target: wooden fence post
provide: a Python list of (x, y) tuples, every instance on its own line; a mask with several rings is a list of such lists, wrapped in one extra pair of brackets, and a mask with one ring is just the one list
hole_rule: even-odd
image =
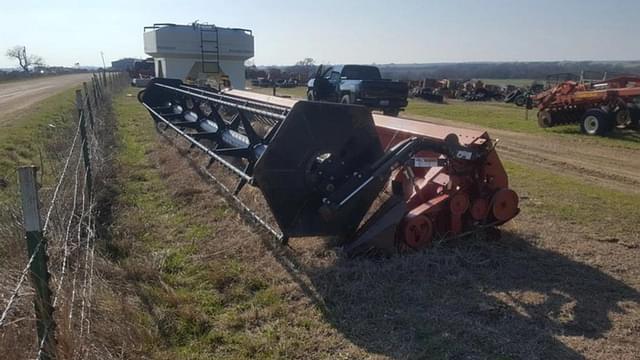
[(83, 105), (82, 100), (82, 95), (81, 90), (77, 89), (76, 92), (76, 104), (79, 118), (80, 134), (82, 142), (82, 150), (83, 160), (86, 174), (87, 190), (87, 194), (91, 200), (92, 188), (92, 175), (90, 159), (89, 144), (89, 140), (87, 136), (86, 129), (86, 119)]
[(18, 173), (24, 221), (23, 220), (26, 235), (28, 258), (34, 258), (30, 265), (31, 280), (36, 291), (34, 302), (38, 339), (38, 345), (42, 344), (42, 349), (40, 359), (45, 360), (55, 359), (55, 322), (53, 318), (53, 308), (51, 300), (51, 290), (49, 286), (50, 275), (48, 271), (47, 241), (44, 237), (40, 215), (38, 192), (36, 184), (36, 167), (32, 166), (18, 167)]
[[(101, 97), (100, 95), (99, 88), (99, 81), (96, 76), (97, 75), (93, 74), (92, 80), (95, 92), (96, 102), (99, 104), (99, 101)], [(99, 105), (98, 105), (95, 107), (99, 107)]]
[(100, 89), (100, 76), (93, 74), (93, 78), (96, 82), (96, 90), (98, 93), (98, 99), (102, 99), (102, 92)]
[(90, 125), (92, 129), (94, 126), (94, 118), (91, 101), (91, 97), (89, 91), (88, 92), (88, 87), (86, 82), (83, 82), (84, 95), (85, 95), (86, 102)]

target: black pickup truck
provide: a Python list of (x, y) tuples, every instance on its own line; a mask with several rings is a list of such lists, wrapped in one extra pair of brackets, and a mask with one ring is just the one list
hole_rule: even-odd
[(329, 67), (323, 70), (323, 66), (319, 67), (315, 77), (308, 81), (307, 99), (313, 101), (327, 101), (362, 105), (375, 110), (382, 110), (385, 115), (395, 116), (407, 105), (408, 87), (407, 83), (382, 79), (378, 68), (374, 66), (358, 65), (343, 65)]

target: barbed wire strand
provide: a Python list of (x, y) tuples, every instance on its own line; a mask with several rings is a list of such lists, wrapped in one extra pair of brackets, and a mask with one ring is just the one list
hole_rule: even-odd
[[(73, 208), (70, 216), (64, 241), (65, 253), (63, 260), (63, 264), (61, 272), (61, 276), (53, 303), (53, 307), (56, 305), (60, 292), (64, 277), (66, 261), (69, 255), (68, 246), (68, 242), (73, 216), (77, 208), (77, 196), (79, 168), (82, 157), (78, 155), (78, 161), (76, 165), (74, 188)], [(78, 222), (78, 238), (80, 242), (81, 231), (85, 205), (85, 194), (87, 182), (87, 173), (85, 172), (82, 190), (82, 210)], [(40, 342), (37, 355), (35, 359), (37, 360), (41, 358), (44, 350), (44, 345), (49, 333), (49, 329), (45, 329), (45, 332)], [(72, 296), (70, 308), (70, 320), (72, 319), (73, 303), (74, 301)], [(74, 279), (73, 281), (74, 289), (75, 294), (75, 271), (74, 274)], [(80, 117), (84, 116), (84, 110), (81, 110)], [(84, 145), (85, 141), (83, 141), (80, 148)], [(71, 328), (71, 322), (69, 322), (69, 328)], [(72, 146), (75, 146), (75, 138), (74, 143)]]
[[(79, 218), (77, 236), (77, 244), (78, 248), (82, 249), (82, 223), (85, 217), (85, 193), (83, 190), (81, 201), (82, 206), (81, 207), (81, 213)], [(69, 314), (69, 323), (71, 324), (73, 317), (73, 309), (74, 309), (73, 305), (75, 302), (76, 287), (77, 271), (74, 272), (73, 288), (72, 293), (71, 304)], [(84, 180), (86, 186), (87, 177), (87, 173), (85, 172)]]
[(17, 298), (20, 290), (28, 273), (29, 273), (29, 269), (35, 258), (43, 242), (43, 239), (41, 239), (36, 246), (33, 253), (24, 269), (21, 274), (18, 282), (7, 303), (7, 304), (0, 317), (0, 327), (3, 326), (8, 314), (11, 309)]
[[(87, 183), (87, 178), (88, 174), (85, 171), (82, 192), (82, 210), (78, 222), (78, 239), (80, 244), (81, 238), (82, 221), (85, 215), (85, 195)], [(77, 187), (79, 174), (80, 164), (82, 160), (82, 156), (78, 156), (78, 160), (76, 167), (74, 189), (74, 206), (71, 214), (70, 215), (69, 224), (71, 224), (75, 211), (77, 208)], [(48, 329), (45, 329), (45, 332), (40, 342), (36, 359), (40, 359), (43, 352), (45, 343), (49, 333)], [(55, 307), (60, 291), (64, 275), (63, 271), (54, 299), (53, 304)], [(73, 297), (70, 304), (70, 314), (73, 310)], [(85, 142), (84, 140), (80, 145), (79, 149), (81, 149)], [(75, 271), (74, 273), (74, 290), (75, 288)], [(66, 261), (66, 256), (63, 260), (63, 266)], [(68, 326), (71, 328), (71, 321)], [(66, 244), (68, 239), (64, 239)]]
[[(14, 289), (0, 317), (0, 327), (2, 327), (7, 317), (17, 298), (27, 276), (29, 269), (41, 247), (44, 240), (43, 236), (36, 246), (32, 255), (24, 268)], [(45, 231), (56, 199), (62, 184), (71, 158), (76, 144), (80, 129), (80, 126), (78, 126), (69, 154), (66, 158), (62, 173), (57, 184), (52, 198), (43, 229), (43, 233)]]
[[(88, 277), (89, 252), (89, 237), (91, 233), (87, 232), (87, 236), (85, 242), (85, 262), (83, 267), (84, 271), (82, 291), (82, 295), (80, 325), (80, 339), (82, 340), (84, 333), (85, 310), (86, 302), (86, 296)], [(90, 220), (90, 214), (89, 216), (88, 223)]]
[[(91, 298), (87, 299), (87, 291), (90, 298), (93, 292), (93, 285), (95, 254), (95, 220), (93, 216), (95, 203), (89, 193), (89, 202), (87, 210), (85, 197), (88, 175), (85, 168), (85, 173), (82, 191), (82, 204), (80, 216), (78, 220), (77, 245), (81, 250), (83, 245), (85, 249), (83, 270), (82, 303), (80, 327), (80, 339), (84, 334), (85, 306), (87, 319), (86, 334), (90, 333), (91, 324), (88, 318), (91, 311)], [(46, 232), (61, 188), (64, 182), (70, 162), (76, 146), (82, 122), (82, 118), (87, 113), (85, 107), (91, 106), (90, 94), (86, 94), (85, 99), (80, 110), (78, 125), (61, 173), (49, 204), (42, 231)], [(54, 299), (53, 306), (57, 304), (58, 299), (61, 295), (61, 289), (67, 269), (67, 263), (70, 255), (69, 244), (71, 226), (78, 207), (78, 179), (81, 156), (79, 155), (76, 167), (73, 189), (73, 205), (69, 217), (63, 241), (63, 256), (59, 281)], [(30, 267), (44, 240), (44, 236), (36, 246), (35, 250), (21, 274), (19, 280), (0, 317), (0, 328), (4, 323), (10, 310), (18, 297), (21, 288), (24, 283)], [(77, 271), (73, 271), (73, 286), (69, 316), (69, 326), (71, 329), (73, 314), (73, 304), (75, 300)], [(98, 151), (99, 142), (95, 129), (91, 129), (90, 150)], [(49, 333), (49, 329), (45, 329), (45, 333), (40, 343), (36, 360), (43, 354), (45, 341)], [(101, 102), (96, 98), (94, 102), (96, 113), (94, 117), (94, 123), (98, 116), (98, 110), (103, 108)], [(82, 244), (82, 226), (86, 216), (86, 243)]]
[[(77, 203), (79, 178), (79, 174), (80, 164), (82, 159), (79, 155), (76, 167), (75, 174), (73, 198), (73, 206), (69, 215), (69, 220), (68, 220), (64, 239), (63, 240), (63, 248), (64, 250), (60, 275), (60, 277), (57, 288), (55, 296), (54, 295), (53, 306), (55, 307), (57, 303), (64, 279), (66, 270), (66, 267), (69, 255), (70, 254), (68, 241), (70, 236), (72, 226), (75, 213), (77, 209)], [(87, 182), (85, 181), (85, 186), (83, 186), (83, 193)]]
[(62, 173), (56, 186), (50, 202), (50, 205), (46, 215), (45, 220), (43, 227), (43, 232), (46, 232), (49, 222), (53, 207), (62, 184), (74, 149), (80, 132), (80, 127), (81, 121), (78, 121), (78, 125), (72, 143), (70, 151), (69, 149), (69, 154), (66, 159), (64, 164)]
[[(88, 289), (87, 312), (87, 336), (90, 334), (91, 326), (90, 316), (92, 307), (92, 303), (91, 303), (93, 291), (94, 261), (95, 263), (95, 241), (96, 237), (95, 228), (95, 220), (93, 216), (90, 216), (90, 225), (88, 226), (89, 236), (89, 243), (91, 251), (90, 256), (90, 261), (89, 282)], [(96, 203), (93, 203), (90, 208), (91, 212), (89, 213), (93, 214), (93, 210), (92, 210)]]

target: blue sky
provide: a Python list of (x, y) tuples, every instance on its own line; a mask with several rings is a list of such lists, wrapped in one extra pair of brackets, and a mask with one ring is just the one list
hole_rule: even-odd
[[(640, 60), (640, 48), (637, 44), (640, 0), (537, 0), (533, 1), (515, 0), (395, 0), (258, 1), (236, 0), (226, 1), (146, 0), (58, 1), (0, 0), (0, 51), (19, 44), (45, 58), (46, 64), (72, 66), (76, 61), (83, 65), (101, 65), (100, 51), (104, 51), (106, 62), (128, 56), (143, 57), (142, 28), (158, 22), (189, 23), (197, 20), (223, 26), (248, 28), (254, 31), (256, 52), (255, 63), (259, 65), (291, 64), (305, 57), (311, 57), (321, 62), (342, 63), (410, 63), (488, 61), (578, 60)], [(13, 61), (1, 55), (0, 67), (13, 67)]]

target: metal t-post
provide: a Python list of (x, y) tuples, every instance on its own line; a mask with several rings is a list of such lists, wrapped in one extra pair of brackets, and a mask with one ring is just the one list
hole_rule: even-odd
[(41, 360), (55, 359), (55, 323), (53, 317), (52, 294), (49, 284), (50, 275), (48, 269), (47, 241), (44, 237), (40, 215), (38, 192), (36, 184), (36, 167), (32, 166), (18, 167), (18, 173), (23, 213), (23, 221), (26, 234), (28, 257), (30, 261), (30, 270), (31, 280), (35, 290), (34, 302), (38, 339), (38, 345), (42, 344), (42, 351), (39, 351)]

